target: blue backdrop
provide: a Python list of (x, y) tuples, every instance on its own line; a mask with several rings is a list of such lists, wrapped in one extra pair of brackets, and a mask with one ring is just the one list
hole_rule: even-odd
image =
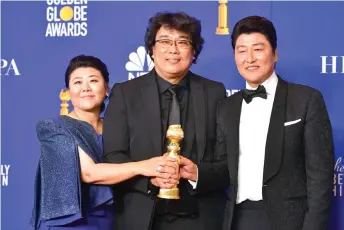
[[(159, 11), (184, 11), (201, 19), (204, 37), (206, 42), (197, 64), (191, 67), (194, 72), (204, 76), (225, 83), (228, 95), (245, 86), (244, 81), (236, 71), (229, 35), (215, 35), (218, 17), (218, 2), (88, 2), (84, 0), (49, 0), (45, 2), (1, 2), (1, 88), (1, 195), (2, 201), (1, 230), (23, 230), (30, 229), (28, 224), (32, 208), (34, 176), (40, 152), (35, 130), (36, 122), (41, 118), (58, 115), (61, 108), (60, 92), (64, 87), (64, 72), (69, 60), (76, 55), (83, 54), (98, 56), (108, 65), (111, 76), (111, 84), (124, 81), (147, 72), (151, 66), (144, 52), (144, 35), (149, 17)], [(344, 206), (342, 185), (343, 181), (344, 164), (342, 160), (344, 152), (344, 107), (341, 101), (344, 97), (343, 87), (344, 83), (344, 31), (342, 26), (344, 2), (228, 2), (228, 22), (230, 30), (239, 19), (249, 15), (262, 15), (273, 21), (277, 30), (279, 59), (277, 65), (277, 73), (286, 80), (313, 86), (322, 92), (326, 101), (334, 131), (336, 158), (336, 165), (334, 179), (334, 201), (331, 219), (331, 230), (344, 229), (344, 221), (343, 214)]]

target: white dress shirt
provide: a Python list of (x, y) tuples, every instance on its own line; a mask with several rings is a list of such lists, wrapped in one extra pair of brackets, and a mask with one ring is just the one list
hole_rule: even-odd
[[(238, 189), (236, 203), (240, 203), (246, 200), (257, 201), (262, 200), (263, 175), (265, 154), (265, 149), (267, 136), (270, 120), (273, 103), (278, 81), (278, 78), (275, 72), (262, 84), (264, 86), (267, 92), (267, 100), (259, 97), (254, 97), (248, 105), (244, 99), (242, 102), (239, 131), (239, 156), (238, 179)], [(248, 89), (253, 89), (247, 82), (245, 87)]]

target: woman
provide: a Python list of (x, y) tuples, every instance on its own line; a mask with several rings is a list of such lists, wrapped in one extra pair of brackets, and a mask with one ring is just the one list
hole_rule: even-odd
[[(170, 168), (175, 167), (175, 159), (165, 156), (153, 158), (145, 161), (120, 164), (103, 164), (102, 147), (102, 121), (99, 116), (104, 108), (104, 102), (109, 85), (109, 75), (106, 65), (96, 57), (82, 55), (72, 59), (66, 71), (65, 78), (65, 83), (70, 95), (74, 110), (66, 116), (59, 116), (58, 118), (41, 120), (37, 125), (37, 135), (41, 145), (41, 154), (35, 182), (35, 200), (31, 224), (35, 229), (46, 230), (112, 230), (114, 212), (112, 204), (114, 200), (111, 188), (107, 185), (118, 183), (138, 175), (164, 177), (167, 181), (177, 179), (176, 171)], [(170, 165), (168, 172), (157, 173), (156, 168)]]

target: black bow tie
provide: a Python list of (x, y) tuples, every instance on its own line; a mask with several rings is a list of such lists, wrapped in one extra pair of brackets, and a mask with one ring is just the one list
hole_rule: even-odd
[(260, 98), (266, 99), (267, 97), (267, 93), (265, 87), (263, 85), (259, 85), (259, 86), (256, 90), (252, 90), (246, 89), (242, 90), (242, 95), (247, 104), (251, 102), (254, 97), (262, 97)]

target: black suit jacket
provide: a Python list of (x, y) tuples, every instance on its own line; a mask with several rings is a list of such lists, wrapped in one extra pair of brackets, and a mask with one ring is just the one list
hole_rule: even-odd
[[(119, 163), (139, 161), (162, 155), (162, 133), (158, 88), (153, 71), (143, 76), (114, 86), (110, 96), (110, 101), (106, 111), (103, 126), (103, 137), (105, 158), (105, 162)], [(190, 73), (190, 94), (193, 105), (194, 114), (194, 124), (197, 148), (198, 182), (196, 190), (189, 193), (195, 196), (198, 204), (199, 216), (190, 228), (198, 225), (199, 229), (210, 230), (222, 228), (225, 202), (225, 188), (229, 180), (225, 153), (214, 154), (214, 148), (216, 140), (216, 110), (219, 101), (225, 98), (225, 90), (224, 85)], [(138, 230), (149, 229), (153, 217), (156, 195), (148, 186), (150, 178), (138, 176), (113, 187), (116, 198), (115, 230)], [(192, 136), (185, 135), (185, 141), (192, 140)]]
[[(333, 185), (334, 156), (332, 132), (330, 121), (322, 95), (319, 91), (306, 86), (288, 83), (279, 78), (270, 120), (267, 138), (262, 188), (264, 204), (266, 204), (272, 230), (323, 230), (327, 229)], [(242, 94), (239, 92), (223, 101), (219, 107), (218, 128), (220, 141), (217, 146), (222, 151), (226, 151), (228, 155), (228, 163), (230, 178), (230, 198), (227, 203), (223, 230), (231, 230), (234, 208), (237, 196), (238, 178), (239, 140), (239, 128), (242, 100)], [(302, 121), (289, 126), (284, 126), (285, 122), (298, 120)]]

